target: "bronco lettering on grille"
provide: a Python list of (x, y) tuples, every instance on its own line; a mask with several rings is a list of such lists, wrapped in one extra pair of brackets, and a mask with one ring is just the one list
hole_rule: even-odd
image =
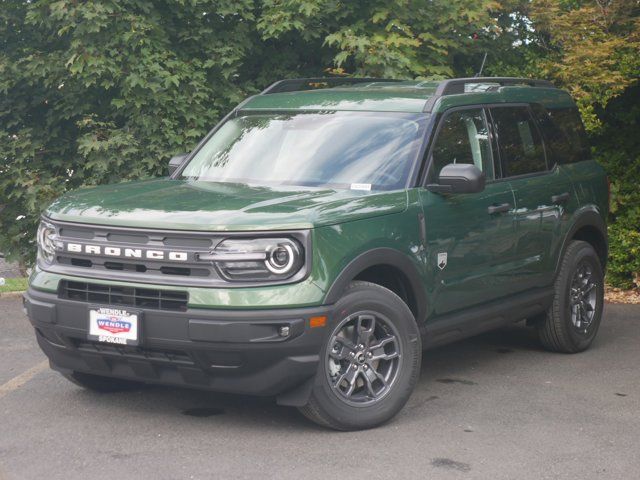
[(188, 260), (188, 254), (185, 252), (167, 251), (146, 249), (111, 247), (103, 247), (96, 245), (86, 245), (74, 243), (67, 243), (65, 250), (68, 252), (102, 256), (129, 258), (137, 258), (135, 259), (145, 258), (151, 260), (166, 260), (183, 262)]

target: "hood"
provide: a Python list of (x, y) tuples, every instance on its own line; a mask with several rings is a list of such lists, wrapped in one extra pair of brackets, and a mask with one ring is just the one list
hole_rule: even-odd
[(49, 207), (44, 215), (54, 220), (114, 226), (186, 230), (223, 231), (280, 230), (309, 228), (404, 211), (407, 206), (407, 191), (375, 192), (298, 187), (271, 187), (183, 180), (173, 180), (164, 178), (81, 189), (67, 193)]

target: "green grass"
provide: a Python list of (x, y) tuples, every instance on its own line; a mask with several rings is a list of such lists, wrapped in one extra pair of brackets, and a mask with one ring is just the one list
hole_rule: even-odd
[(5, 278), (5, 285), (0, 286), (0, 293), (14, 292), (19, 291), (23, 291), (27, 289), (27, 278)]

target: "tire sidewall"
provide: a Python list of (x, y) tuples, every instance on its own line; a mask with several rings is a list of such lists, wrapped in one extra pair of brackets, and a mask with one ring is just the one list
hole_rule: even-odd
[[(316, 404), (324, 413), (346, 428), (369, 428), (385, 422), (396, 414), (406, 403), (416, 382), (419, 373), (421, 356), (421, 344), (419, 331), (411, 312), (401, 299), (391, 292), (382, 288), (374, 288), (364, 285), (359, 285), (352, 288), (337, 302), (332, 314), (332, 320), (323, 344), (320, 355), (320, 362), (312, 394)], [(398, 375), (390, 391), (376, 403), (366, 406), (351, 406), (339, 399), (329, 384), (327, 374), (327, 353), (330, 339), (335, 328), (343, 319), (361, 311), (372, 311), (384, 315), (398, 331), (398, 340), (401, 345), (402, 355)]]
[[(602, 318), (604, 299), (604, 275), (602, 267), (596, 253), (589, 244), (581, 242), (580, 248), (577, 249), (570, 260), (569, 267), (565, 273), (561, 290), (559, 309), (563, 316), (565, 331), (576, 351), (581, 351), (587, 348), (593, 341), (598, 331)], [(573, 278), (577, 268), (584, 260), (591, 266), (596, 277), (596, 302), (594, 318), (589, 330), (588, 336), (578, 333), (572, 324), (571, 315), (570, 291)]]

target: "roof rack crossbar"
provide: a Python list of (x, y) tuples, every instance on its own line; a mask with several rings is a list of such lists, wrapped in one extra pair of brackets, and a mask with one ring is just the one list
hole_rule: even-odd
[(468, 84), (497, 83), (501, 86), (512, 86), (525, 85), (533, 87), (555, 88), (552, 82), (545, 80), (511, 77), (472, 77), (468, 78), (461, 78), (444, 80), (438, 85), (434, 97), (461, 93), (465, 93), (464, 86)]
[(313, 77), (311, 78), (304, 78), (286, 79), (275, 82), (261, 92), (261, 95), (286, 92), (291, 92), (305, 90), (311, 90), (346, 85), (350, 85), (362, 83), (381, 82), (396, 82), (401, 81), (396, 79), (386, 79), (362, 77), (363, 78), (345, 77)]

